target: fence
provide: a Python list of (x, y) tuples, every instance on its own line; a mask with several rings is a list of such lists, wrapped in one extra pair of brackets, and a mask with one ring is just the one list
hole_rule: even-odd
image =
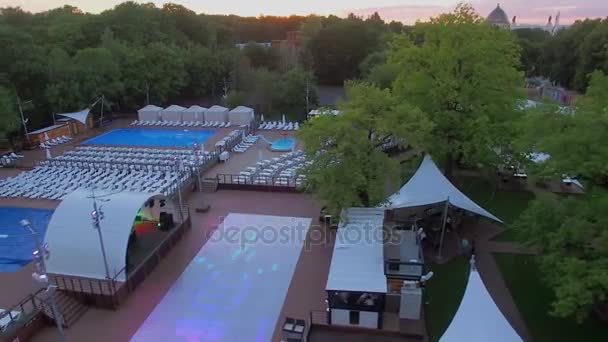
[[(52, 275), (51, 279), (58, 289), (65, 291), (84, 302), (92, 304), (101, 307), (112, 309), (117, 309), (130, 293), (134, 291), (156, 267), (167, 254), (183, 236), (187, 230), (191, 228), (191, 221), (189, 213), (189, 209), (187, 209), (187, 216), (181, 224), (167, 235), (149, 254), (145, 259), (131, 270), (124, 268), (117, 273), (112, 279), (94, 279), (81, 277), (58, 275)], [(126, 281), (122, 281), (118, 280), (119, 276), (126, 274)]]
[(217, 177), (218, 188), (223, 189), (243, 190), (264, 191), (289, 192), (300, 192), (304, 190), (296, 179), (296, 177), (285, 177), (263, 176), (248, 176), (233, 174), (218, 174)]
[[(41, 292), (46, 290), (44, 289), (39, 289), (36, 293), (28, 295), (18, 303), (0, 314), (0, 322), (3, 322), (4, 326), (0, 330), (0, 340), (13, 341), (17, 339), (24, 341), (28, 340), (30, 336), (40, 329), (44, 323), (41, 313), (43, 300), (36, 296)], [(13, 312), (20, 312), (17, 314), (13, 314)]]

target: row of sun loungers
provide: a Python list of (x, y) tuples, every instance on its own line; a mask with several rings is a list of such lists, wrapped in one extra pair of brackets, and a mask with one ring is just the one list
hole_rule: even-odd
[(152, 126), (175, 127), (204, 127), (227, 128), (232, 126), (231, 122), (208, 121), (145, 121), (135, 120), (130, 124), (133, 126)]
[(87, 147), (69, 151), (48, 161), (52, 164), (58, 162), (78, 162), (99, 164), (97, 163), (147, 165), (176, 165), (176, 161), (180, 160), (182, 165), (189, 166), (201, 166), (209, 162), (215, 158), (215, 152), (195, 150), (181, 150), (173, 149), (169, 150), (138, 148), (123, 148), (116, 150), (118, 148), (106, 147), (97, 147), (91, 148)]
[(18, 155), (13, 152), (9, 153), (11, 154), (7, 154), (0, 156), (0, 167), (14, 167), (16, 163), (19, 159), (24, 158), (24, 156), (22, 155)]
[(18, 197), (59, 200), (76, 189), (90, 189), (95, 186), (95, 190), (110, 192), (125, 191), (146, 192), (150, 193), (159, 192), (168, 195), (176, 191), (189, 176), (175, 172), (119, 170), (95, 169), (85, 169), (77, 167), (64, 167), (40, 166), (31, 171), (22, 173), (15, 177), (0, 181), (0, 197)]
[(40, 144), (40, 147), (43, 149), (52, 148), (50, 147), (55, 146), (66, 143), (74, 139), (72, 138), (64, 135), (64, 136), (46, 141)]
[(233, 148), (233, 152), (243, 153), (245, 152), (251, 147), (256, 144), (259, 138), (259, 136), (249, 135), (245, 137), (244, 137), (240, 143)]
[(237, 176), (233, 181), (246, 184), (302, 187), (307, 177), (298, 171), (311, 163), (306, 161), (302, 151), (296, 151), (283, 154), (279, 157), (274, 158), (257, 162), (255, 166), (248, 167)]
[(276, 122), (272, 121), (273, 122), (263, 122), (259, 125), (258, 129), (261, 130), (285, 130), (283, 131), (299, 130), (299, 123), (297, 122), (284, 122), (280, 121)]

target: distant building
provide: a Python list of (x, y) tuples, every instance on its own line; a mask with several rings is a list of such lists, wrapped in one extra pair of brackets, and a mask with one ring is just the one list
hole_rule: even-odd
[(249, 42), (247, 43), (239, 43), (235, 44), (235, 47), (241, 50), (242, 50), (247, 46), (250, 44), (252, 44), (259, 45), (264, 47), (269, 48), (273, 45), (272, 44), (271, 42)]
[(491, 24), (500, 28), (506, 29), (510, 29), (511, 27), (508, 16), (507, 15), (504, 10), (500, 7), (500, 4), (497, 4), (497, 7), (490, 13), (486, 19), (487, 22)]

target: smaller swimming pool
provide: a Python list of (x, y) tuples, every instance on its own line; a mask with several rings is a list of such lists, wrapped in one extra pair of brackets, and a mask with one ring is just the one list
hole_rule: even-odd
[(291, 151), (294, 149), (295, 145), (295, 139), (291, 138), (283, 138), (276, 141), (271, 144), (271, 150), (273, 151), (282, 152)]
[(123, 146), (136, 146), (169, 147), (186, 148), (190, 147), (195, 143), (201, 144), (217, 133), (216, 131), (202, 130), (180, 130), (158, 129), (116, 129), (88, 140), (82, 143), (84, 145), (100, 145)]
[(29, 263), (32, 259), (32, 253), (35, 248), (35, 242), (34, 238), (28, 230), (20, 225), (20, 221), (24, 219), (30, 221), (32, 227), (37, 233), (40, 242), (44, 241), (46, 230), (53, 212), (52, 210), (47, 210), (27, 208), (7, 207), (0, 207), (0, 272), (16, 272)]

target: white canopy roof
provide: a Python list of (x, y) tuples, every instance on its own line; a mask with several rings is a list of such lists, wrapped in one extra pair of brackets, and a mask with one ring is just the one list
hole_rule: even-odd
[(164, 110), (162, 109), (164, 108), (153, 105), (148, 105), (138, 110), (138, 112), (151, 112), (149, 111), (158, 112)]
[(230, 113), (253, 113), (254, 110), (252, 108), (244, 106), (238, 106), (231, 110), (230, 109)]
[(254, 118), (254, 109), (244, 106), (239, 106), (229, 111), (229, 121), (236, 125), (249, 125)]
[(471, 200), (450, 182), (440, 171), (429, 155), (425, 155), (424, 159), (416, 172), (412, 177), (399, 191), (392, 195), (387, 200), (386, 207), (392, 209), (421, 206), (440, 203), (449, 200), (450, 205), (457, 207), (500, 222), (503, 222)]
[(86, 125), (87, 123), (87, 119), (90, 111), (89, 107), (78, 112), (70, 113), (66, 113), (56, 114), (76, 120)]
[(387, 293), (387, 281), (384, 271), (384, 244), (382, 240), (383, 232), (384, 208), (348, 208), (345, 213), (346, 220), (340, 223), (338, 230), (326, 286), (326, 290)]
[(207, 109), (206, 112), (222, 112), (220, 113), (228, 112), (228, 108), (221, 106), (217, 105), (213, 105), (213, 106)]
[(447, 330), (440, 339), (440, 342), (459, 342), (463, 341), (472, 342), (485, 342), (489, 341), (498, 342), (510, 342), (523, 341), (503, 315), (488, 292), (478, 272), (473, 264), (470, 271), (468, 283), (463, 298), (457, 311)]
[(172, 105), (162, 110), (163, 113), (168, 112), (180, 112), (186, 110), (186, 108), (178, 105)]
[(207, 108), (196, 105), (194, 105), (184, 110), (187, 112), (199, 112), (201, 113), (207, 110)]
[[(106, 275), (98, 233), (92, 226), (92, 212), (94, 208), (90, 190), (77, 190), (66, 196), (54, 212), (49, 223), (45, 238), (51, 251), (47, 264), (48, 273), (69, 275), (97, 279), (105, 279)], [(97, 202), (104, 214), (104, 218), (101, 223), (104, 245), (111, 278), (125, 268), (128, 242), (135, 218), (143, 204), (151, 198), (159, 197), (166, 198), (161, 194), (122, 192), (104, 196)], [(125, 275), (123, 271), (116, 280), (125, 281)]]

